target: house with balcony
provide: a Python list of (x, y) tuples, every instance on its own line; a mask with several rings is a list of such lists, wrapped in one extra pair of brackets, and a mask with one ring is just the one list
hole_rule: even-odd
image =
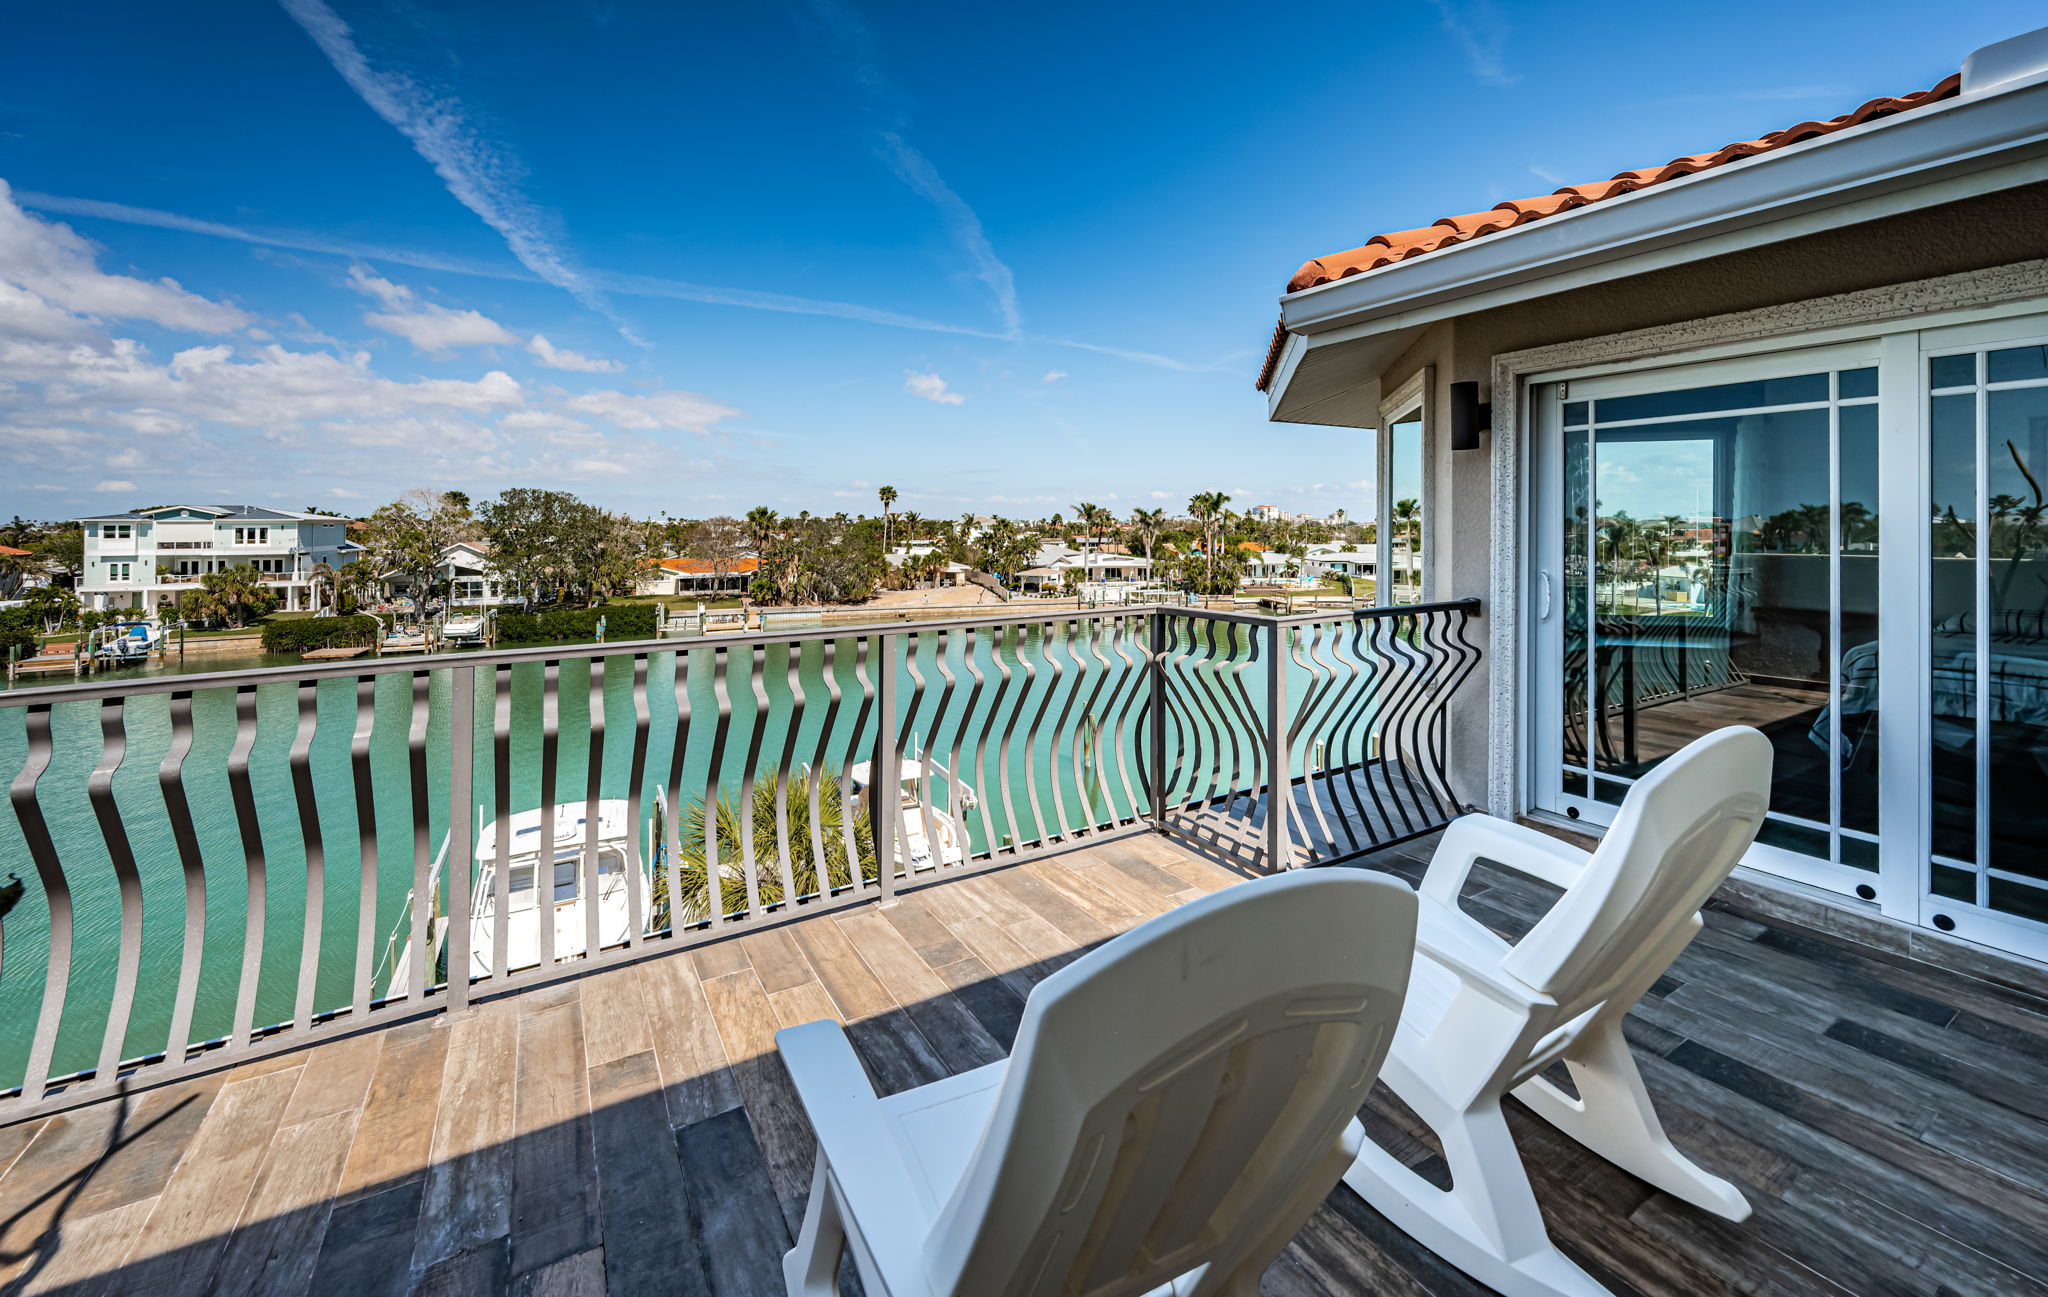
[(1938, 83), (1729, 144), (1404, 229), (1305, 260), (1289, 279), (1259, 386), (1273, 421), (1354, 427), (1380, 464), (1379, 570), (1407, 535), (1421, 599), (1485, 598), (1488, 652), (1478, 692), (1451, 725), (1455, 763), (1490, 810), (1599, 831), (1631, 788), (1685, 741), (1719, 724), (1753, 723), (1773, 738), (1777, 772), (1770, 820), (1745, 864), (1757, 885), (1914, 942), (1934, 935), (2048, 961), (2048, 531), (2039, 527), (2048, 451), (2048, 30), (1980, 49)]
[[(449, 608), (477, 610), (521, 603), (521, 596), (516, 586), (493, 565), (490, 546), (481, 542), (461, 541), (447, 546), (435, 571), (433, 599), (445, 598)], [(411, 577), (399, 572), (388, 572), (379, 576), (379, 584), (386, 599), (416, 598)]]
[[(1207, 1224), (1252, 1196), (1225, 1170), (1260, 1160), (1262, 1096), (1335, 1076), (1343, 1136), (1236, 1231), (1271, 1247), (1220, 1291), (1327, 1297), (1373, 1292), (1673, 1297), (2031, 1294), (2048, 1290), (2048, 977), (2041, 962), (2040, 454), (2048, 451), (2048, 32), (1980, 51), (1941, 85), (1720, 150), (1317, 258), (1294, 277), (1263, 383), (1273, 418), (1358, 428), (1422, 541), (1399, 547), (1380, 520), (1381, 606), (1278, 617), (1182, 606), (1110, 607), (310, 665), (0, 691), (7, 968), (0, 985), (0, 1287), (49, 1293), (879, 1293), (874, 1252), (902, 1257), (896, 1293), (1138, 1293), (1127, 1268), (1216, 1242)], [(1298, 871), (1364, 870), (1412, 928), (1358, 922), (1360, 958), (1415, 960), (1398, 1024), (1370, 1033), (1333, 1021), (1363, 1001), (1300, 985), (1189, 1034), (1099, 1104), (1073, 1096), (1131, 1041), (1241, 988), (1219, 977), (1342, 947), (1352, 929), (1252, 923), (1193, 958), (1166, 943), (1113, 1013), (1079, 993), (1128, 942)], [(954, 1283), (1023, 1202), (1038, 1254)], [(1010, 1084), (1057, 1029), (1077, 1041), (1050, 1085)], [(1542, 1263), (1491, 1285), (1471, 1276), (1475, 1246)], [(1456, 1194), (1497, 1210), (1420, 1221), (1416, 1202)], [(1338, 1066), (1364, 1036), (1392, 1042), (1399, 1065)], [(1483, 1121), (1444, 1128), (1461, 1095), (1493, 1087)], [(1661, 574), (1678, 566), (1699, 589), (1660, 607)], [(1703, 786), (1676, 780), (1719, 743), (1724, 763)]]
[(77, 590), (84, 605), (97, 610), (132, 609), (146, 615), (173, 606), (207, 574), (235, 567), (254, 568), (277, 595), (281, 609), (312, 611), (318, 596), (313, 570), (322, 564), (336, 571), (359, 560), (363, 547), (348, 538), (349, 520), (324, 514), (301, 513), (247, 505), (174, 505), (75, 519), (84, 528), (84, 571)]

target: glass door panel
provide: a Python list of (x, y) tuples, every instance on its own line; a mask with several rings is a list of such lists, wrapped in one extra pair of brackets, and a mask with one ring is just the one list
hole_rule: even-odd
[[(2048, 944), (2048, 928), (2028, 933), (2025, 925), (2048, 924), (2048, 662), (2048, 348), (2033, 344), (1930, 357), (1927, 363), (1930, 497), (1929, 608), (1926, 675), (1929, 846), (1926, 911), (1933, 926), (2011, 945)], [(1997, 925), (2021, 924), (1987, 935), (1978, 925), (1987, 918)]]
[(1759, 841), (1840, 872), (1876, 870), (1878, 556), (1876, 370), (1861, 366), (1700, 385), (1606, 393), (1594, 382), (1555, 399), (1550, 534), (1558, 538), (1553, 560), (1561, 585), (1554, 651), (1560, 798), (1571, 813), (1603, 823), (1637, 780), (1693, 739), (1728, 724), (1753, 725), (1774, 743), (1773, 812)]

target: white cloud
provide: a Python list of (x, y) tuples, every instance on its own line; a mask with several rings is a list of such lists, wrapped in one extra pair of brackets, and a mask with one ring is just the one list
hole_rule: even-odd
[(666, 429), (704, 434), (709, 432), (716, 423), (739, 414), (737, 410), (719, 404), (698, 394), (680, 391), (661, 391), (637, 395), (611, 390), (600, 390), (570, 397), (562, 403), (566, 407), (604, 419), (619, 427), (642, 430)]
[(543, 367), (566, 371), (600, 373), (624, 372), (625, 364), (554, 347), (544, 335), (535, 334), (527, 344), (527, 348)]
[(1443, 27), (1464, 54), (1470, 71), (1477, 80), (1490, 85), (1509, 85), (1521, 79), (1506, 68), (1505, 47), (1510, 28), (1506, 21), (1488, 0), (1431, 0), (1439, 12)]
[(963, 404), (966, 398), (961, 394), (948, 391), (946, 381), (936, 373), (907, 372), (904, 390), (923, 399), (941, 404), (958, 405)]
[(609, 460), (580, 459), (572, 462), (570, 466), (572, 470), (584, 473), (602, 475), (622, 475), (635, 471), (629, 465)]
[(345, 500), (359, 500), (365, 498), (362, 494), (342, 487), (331, 487), (325, 494), (330, 498)]
[(106, 479), (97, 483), (92, 489), (99, 492), (131, 492), (136, 490), (136, 484), (131, 481), (112, 479)]
[(469, 119), (459, 100), (429, 91), (401, 72), (375, 70), (356, 45), (352, 29), (322, 0), (280, 0), (287, 13), (307, 32), (338, 72), (372, 110), (409, 139), (420, 156), (429, 162), (452, 196), (503, 237), (511, 252), (533, 275), (568, 292), (587, 307), (609, 317), (629, 341), (639, 340), (565, 251), (556, 246), (554, 234), (559, 219), (532, 204), (512, 181), (519, 169), (515, 162), (487, 139)]
[(351, 288), (384, 304), (386, 311), (365, 313), (364, 320), (372, 326), (407, 340), (418, 350), (440, 356), (454, 348), (476, 346), (519, 345), (521, 340), (504, 326), (475, 310), (459, 310), (420, 300), (411, 288), (375, 275), (359, 263), (349, 268), (348, 281)]
[(440, 354), (461, 346), (518, 345), (518, 338), (495, 321), (474, 310), (457, 310), (427, 302), (414, 312), (367, 312), (363, 318), (371, 325), (405, 339), (422, 352)]
[(1042, 377), (1041, 382), (1049, 384), (1054, 383), (1069, 377), (1069, 372), (1054, 369), (1049, 371)]
[(1165, 492), (1156, 490), (1149, 493), (1151, 498), (1157, 500), (1164, 500), (1170, 498), (1169, 494)]
[(1015, 337), (1022, 334), (1022, 320), (1013, 273), (995, 253), (976, 212), (945, 183), (927, 158), (895, 132), (889, 130), (880, 135), (887, 159), (901, 180), (936, 208), (951, 237), (973, 266), (975, 277), (981, 280), (993, 294), (1006, 336)]
[(92, 319), (142, 320), (172, 329), (206, 333), (226, 333), (253, 323), (252, 317), (238, 308), (189, 292), (169, 278), (153, 281), (102, 272), (96, 267), (94, 246), (67, 226), (34, 217), (18, 207), (6, 182), (0, 180), (0, 282), (8, 291), (0, 296), (0, 318), (9, 336), (51, 338), (77, 335), (64, 321), (64, 314)]

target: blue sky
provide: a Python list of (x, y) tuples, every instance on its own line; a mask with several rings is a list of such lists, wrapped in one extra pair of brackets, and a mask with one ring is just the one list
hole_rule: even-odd
[(639, 514), (868, 509), (885, 481), (919, 512), (1043, 514), (1087, 498), (1125, 511), (1219, 488), (1248, 504), (1363, 514), (1372, 499), (1370, 442), (1356, 431), (1267, 424), (1252, 385), (1282, 283), (1300, 261), (1393, 229), (1645, 165), (1934, 83), (1974, 48), (2039, 23), (2033, 5), (1829, 7), (1726, 3), (1712, 11), (1439, 0), (1405, 5), (917, 5), (795, 0), (742, 4), (246, 2), (7, 7), (0, 33), (0, 514), (55, 517), (174, 499), (366, 510), (410, 487), (559, 486)]

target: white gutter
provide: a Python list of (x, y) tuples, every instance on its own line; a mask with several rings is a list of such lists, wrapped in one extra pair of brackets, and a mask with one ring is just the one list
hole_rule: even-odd
[[(1282, 317), (1288, 332), (1330, 342), (1362, 338), (1879, 217), (2048, 179), (2048, 73), (2038, 73), (1662, 184), (1282, 297)], [(1289, 338), (1270, 393), (1275, 407), (1306, 343), (1298, 336)]]

